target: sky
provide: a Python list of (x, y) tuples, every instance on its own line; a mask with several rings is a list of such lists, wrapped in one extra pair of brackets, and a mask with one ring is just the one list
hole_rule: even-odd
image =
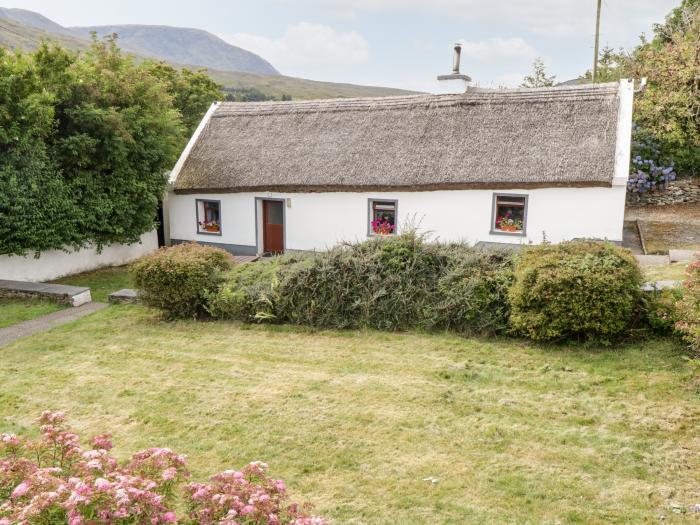
[[(531, 70), (533, 61), (540, 56), (549, 71), (559, 82), (578, 77), (592, 66), (596, 0), (213, 0), (0, 0), (0, 6), (24, 8), (37, 11), (64, 26), (114, 24), (158, 24), (205, 29), (231, 43), (257, 53), (269, 61), (283, 74), (317, 80), (385, 86), (430, 92), (437, 90), (436, 75), (451, 73), (453, 44), (463, 42), (462, 72), (470, 75), (476, 85), (484, 87), (517, 86)], [(638, 43), (640, 33), (650, 34), (653, 23), (662, 22), (665, 16), (681, 0), (603, 0), (600, 44), (629, 49)]]

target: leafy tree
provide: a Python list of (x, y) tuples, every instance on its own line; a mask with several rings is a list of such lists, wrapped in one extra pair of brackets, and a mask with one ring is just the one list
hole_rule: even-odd
[[(614, 82), (618, 81), (626, 75), (625, 66), (628, 58), (623, 49), (616, 51), (607, 45), (599, 53), (598, 65), (595, 82), (599, 83)], [(593, 77), (592, 70), (588, 70), (581, 79), (583, 81), (591, 82)]]
[(33, 62), (20, 54), (11, 54), (0, 47), (0, 253), (12, 253), (23, 254), (28, 250), (39, 251), (71, 245), (80, 245), (80, 239), (76, 232), (78, 209), (72, 199), (69, 188), (59, 174), (58, 168), (49, 155), (45, 141), (52, 133), (54, 128), (53, 96), (41, 88), (41, 81)]
[(166, 185), (164, 172), (174, 163), (185, 136), (182, 118), (164, 82), (150, 71), (148, 64), (137, 64), (118, 50), (114, 37), (101, 41), (93, 40), (92, 48), (84, 54), (72, 53), (54, 45), (44, 44), (32, 55), (0, 53), (0, 253), (21, 254), (95, 243), (98, 247), (115, 242), (136, 242), (141, 234), (153, 228), (158, 204)]
[(648, 88), (636, 99), (635, 120), (639, 125), (652, 133), (659, 142), (663, 153), (674, 158), (678, 171), (700, 175), (700, 0), (685, 0), (682, 5), (669, 16), (665, 24), (655, 29), (656, 37), (650, 41), (643, 40), (641, 45), (635, 49), (625, 67), (627, 75), (633, 78), (648, 78)]
[[(643, 36), (639, 45), (628, 54), (622, 50), (615, 52), (606, 45), (601, 54), (596, 82), (616, 81), (622, 78), (647, 78), (647, 88), (635, 98), (634, 120), (647, 139), (658, 145), (657, 157), (665, 159), (665, 163), (676, 167), (678, 171), (691, 174), (700, 174), (700, 0), (683, 0), (680, 6), (668, 14), (665, 23), (654, 26), (654, 38), (650, 40)], [(587, 71), (585, 78), (591, 81), (591, 72)]]
[(202, 69), (193, 72), (187, 68), (177, 69), (165, 62), (149, 62), (145, 64), (149, 72), (165, 83), (166, 88), (173, 98), (174, 107), (180, 112), (186, 132), (187, 138), (193, 133), (211, 104), (223, 97), (222, 86), (218, 84), (206, 74), (206, 70)]
[(556, 76), (548, 76), (546, 72), (545, 66), (541, 58), (537, 57), (533, 64), (533, 74), (526, 76), (520, 86), (524, 88), (550, 87), (554, 85)]

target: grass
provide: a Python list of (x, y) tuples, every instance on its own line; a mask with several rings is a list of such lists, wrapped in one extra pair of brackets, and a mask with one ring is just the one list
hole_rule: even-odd
[(0, 297), (0, 328), (4, 328), (21, 322), (29, 320), (63, 309), (68, 306), (46, 300), (30, 298), (6, 298)]
[(259, 327), (224, 323), (164, 322), (152, 311), (138, 306), (117, 306), (48, 332), (17, 341), (0, 350), (0, 431), (25, 431), (39, 412), (47, 408), (66, 410), (80, 433), (114, 432), (118, 453), (124, 454), (158, 444), (188, 454), (195, 479), (260, 459), (270, 463), (273, 474), (286, 480), (295, 499), (308, 500), (338, 524), (657, 523), (663, 514), (667, 523), (682, 523), (688, 517), (672, 512), (675, 504), (688, 507), (700, 501), (697, 473), (699, 453), (700, 383), (697, 372), (671, 341), (661, 340), (605, 350), (535, 346), (517, 341), (465, 339), (448, 335), (394, 334), (356, 331), (315, 333), (290, 327)]
[(664, 265), (652, 266), (643, 268), (645, 279), (648, 281), (654, 281), (667, 280), (682, 281), (687, 279), (686, 270), (689, 263), (685, 262), (678, 262)]
[(92, 300), (96, 302), (107, 302), (109, 294), (124, 288), (131, 288), (133, 285), (126, 266), (119, 266), (99, 269), (94, 271), (73, 275), (59, 279), (53, 282), (60, 284), (89, 287), (91, 291)]

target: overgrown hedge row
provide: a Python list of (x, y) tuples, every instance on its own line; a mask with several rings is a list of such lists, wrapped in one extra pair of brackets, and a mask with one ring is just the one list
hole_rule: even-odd
[(462, 334), (506, 334), (522, 336), (541, 341), (576, 340), (608, 344), (629, 334), (632, 330), (661, 331), (672, 328), (671, 303), (666, 295), (641, 295), (641, 274), (635, 260), (628, 251), (607, 243), (584, 241), (524, 248), (519, 255), (506, 251), (486, 251), (460, 244), (427, 243), (422, 236), (412, 233), (390, 238), (376, 238), (363, 243), (343, 245), (322, 253), (289, 255), (257, 263), (233, 266), (230, 257), (221, 250), (192, 244), (163, 249), (132, 267), (146, 303), (163, 309), (168, 317), (207, 317), (255, 322), (287, 322), (321, 328), (371, 328), (383, 330), (446, 330)]

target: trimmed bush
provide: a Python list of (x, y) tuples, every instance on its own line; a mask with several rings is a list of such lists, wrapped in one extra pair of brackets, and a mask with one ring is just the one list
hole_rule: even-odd
[(700, 355), (700, 257), (687, 268), (687, 278), (683, 284), (683, 298), (676, 305), (676, 320), (675, 329), (688, 344), (691, 350)]
[(513, 331), (537, 341), (573, 339), (601, 343), (609, 343), (627, 332), (636, 316), (636, 310), (640, 303), (642, 277), (636, 261), (629, 251), (605, 242), (585, 241), (576, 241), (554, 245), (544, 245), (525, 248), (518, 259), (515, 274), (515, 281), (509, 292), (511, 311), (510, 321)]
[(233, 260), (229, 253), (223, 250), (194, 243), (189, 243), (161, 249), (154, 253), (142, 258), (132, 265), (131, 270), (135, 283), (141, 293), (140, 298), (145, 304), (161, 309), (167, 318), (197, 318), (207, 314), (205, 306), (207, 297), (218, 290), (224, 281), (224, 273), (232, 267)]

